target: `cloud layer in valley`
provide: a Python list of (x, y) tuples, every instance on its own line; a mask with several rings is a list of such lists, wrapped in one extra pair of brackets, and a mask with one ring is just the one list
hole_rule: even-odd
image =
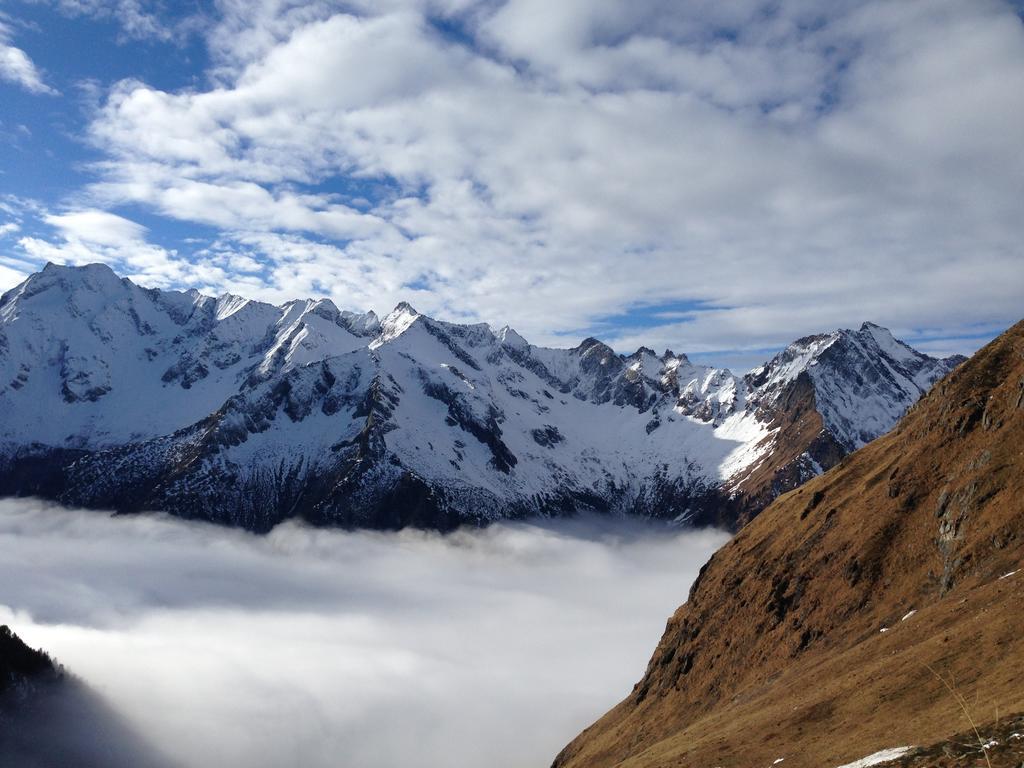
[(191, 765), (315, 766), (508, 766), (547, 765), (564, 742), (630, 690), (670, 615), (685, 595), (700, 566), (727, 537), (718, 532), (681, 532), (606, 521), (569, 522), (551, 526), (505, 525), (443, 536), (409, 531), (397, 534), (351, 533), (283, 525), (264, 538), (155, 516), (113, 518), (101, 513), (66, 510), (32, 501), (0, 501), (0, 623), (9, 623), (30, 644), (44, 647), (93, 688), (156, 748)]
[[(93, 154), (83, 184), (47, 206), (37, 231), (12, 235), (10, 271), (47, 260), (105, 260), (150, 285), (194, 285), (277, 300), (327, 293), (345, 307), (387, 310), (401, 299), (445, 318), (510, 323), (537, 342), (574, 342), (585, 333), (601, 334), (621, 349), (667, 344), (691, 352), (770, 348), (803, 334), (872, 319), (944, 352), (968, 348), (1018, 318), (1023, 282), (1019, 204), (1024, 188), (1024, 26), (1013, 6), (1000, 0), (812, 3), (805, 0), (671, 3), (408, 0), (303, 3), (220, 1), (197, 20), (166, 20), (142, 3), (121, 3), (125, 36), (160, 41), (202, 40), (206, 57), (167, 54), (189, 77), (185, 86), (157, 85), (141, 75), (94, 83), (82, 131)], [(115, 210), (124, 216), (116, 243), (97, 240), (89, 221)], [(84, 25), (100, 4), (71, 3)], [(130, 227), (140, 214), (155, 228)]]

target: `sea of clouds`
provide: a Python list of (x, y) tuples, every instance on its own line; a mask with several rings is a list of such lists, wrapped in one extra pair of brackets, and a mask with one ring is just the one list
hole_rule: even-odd
[(515, 768), (546, 766), (567, 741), (626, 694), (641, 674), (669, 615), (682, 602), (700, 567), (728, 537), (717, 531), (682, 531), (630, 521), (586, 520), (538, 524), (504, 524), (446, 535), (412, 531), (381, 533), (313, 529), (289, 522), (264, 537), (155, 515), (114, 517), (104, 513), (64, 509), (32, 500), (0, 500), (0, 617), (33, 646), (43, 647), (86, 683), (158, 751), (186, 766), (476, 767)]

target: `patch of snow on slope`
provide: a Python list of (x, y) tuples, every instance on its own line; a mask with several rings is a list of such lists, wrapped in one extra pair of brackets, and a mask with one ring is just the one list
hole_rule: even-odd
[(720, 439), (736, 442), (736, 447), (732, 449), (718, 466), (718, 478), (723, 481), (727, 480), (755, 463), (768, 452), (775, 431), (771, 430), (751, 412), (739, 412), (728, 417), (715, 431), (715, 436)]
[(889, 748), (877, 752), (853, 762), (837, 767), (839, 768), (865, 768), (889, 761), (898, 759), (915, 748), (911, 746)]

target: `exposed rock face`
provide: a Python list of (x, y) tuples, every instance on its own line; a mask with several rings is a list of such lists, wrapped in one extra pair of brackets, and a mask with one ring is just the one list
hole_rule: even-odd
[(849, 451), (890, 428), (902, 412), (957, 362), (919, 355), (876, 326), (802, 339), (747, 378), (644, 348), (624, 357), (594, 338), (568, 350), (533, 347), (513, 330), (439, 322), (402, 303), (384, 319), (340, 311), (329, 301), (296, 301), (277, 307), (244, 299), (142, 289), (101, 265), (73, 268), (49, 266), (0, 298), (0, 493), (34, 494), (74, 504), (129, 511), (156, 509), (263, 531), (296, 515), (323, 524), (389, 527), (412, 524), (441, 529), (505, 517), (564, 514), (586, 510), (735, 526), (755, 515), (769, 500), (831, 466)]
[(573, 766), (770, 765), (782, 756), (787, 766), (836, 766), (896, 745), (930, 744), (947, 739), (967, 726), (957, 702), (936, 675), (952, 681), (971, 705), (977, 722), (1024, 711), (1024, 635), (1020, 631), (1024, 591), (1024, 321), (973, 356), (919, 401), (893, 431), (840, 461), (835, 469), (780, 497), (710, 559), (692, 588), (687, 602), (673, 615), (641, 681), (624, 701), (571, 743), (554, 763), (561, 768)]

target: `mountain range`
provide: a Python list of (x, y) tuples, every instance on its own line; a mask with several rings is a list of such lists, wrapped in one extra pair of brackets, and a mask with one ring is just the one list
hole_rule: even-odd
[(0, 297), (0, 493), (48, 497), (69, 504), (131, 512), (150, 509), (262, 531), (295, 516), (315, 524), (388, 528), (412, 525), (443, 530), (503, 518), (595, 511), (739, 528), (778, 496), (826, 470), (889, 429), (914, 402), (964, 358), (938, 359), (919, 353), (874, 324), (802, 338), (747, 375), (693, 363), (685, 355), (642, 348), (624, 356), (593, 337), (568, 350), (533, 346), (511, 328), (441, 322), (400, 303), (388, 316), (341, 311), (329, 300), (300, 300), (277, 306), (244, 298), (142, 288), (101, 264), (74, 267), (49, 265)]

